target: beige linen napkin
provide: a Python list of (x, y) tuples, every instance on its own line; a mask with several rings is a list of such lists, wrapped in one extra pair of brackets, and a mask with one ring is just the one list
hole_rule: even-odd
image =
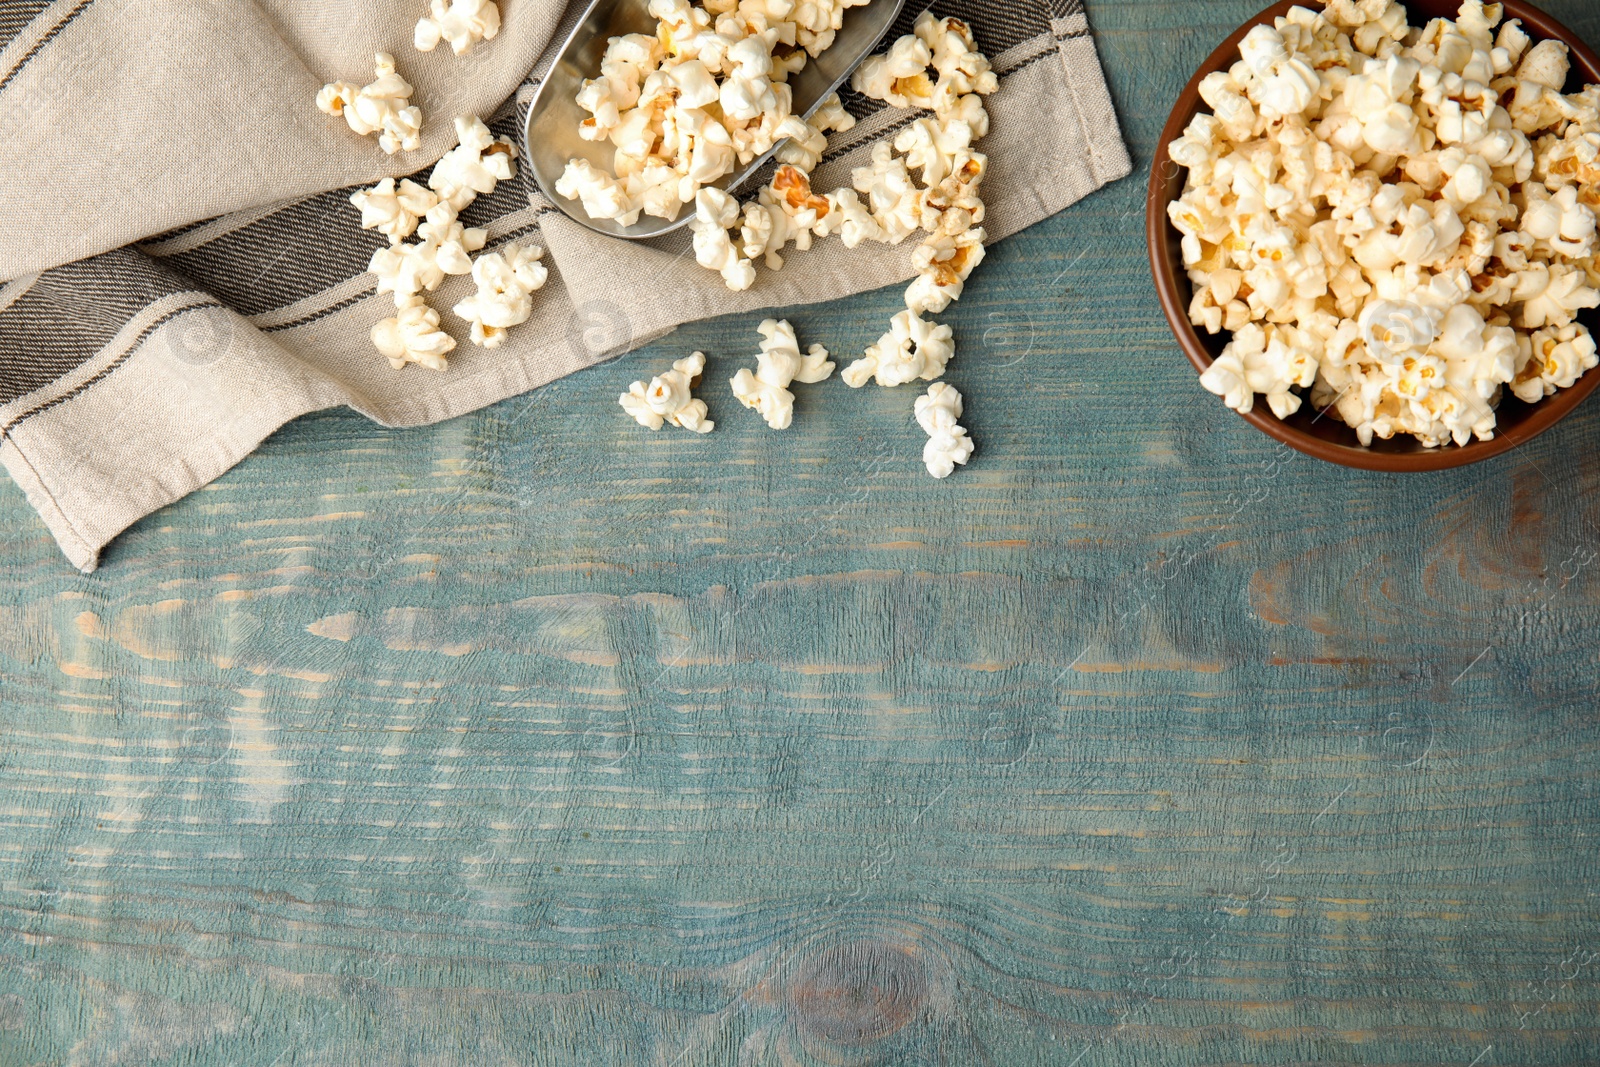
[[(409, 41), (424, 0), (0, 0), (0, 172), (11, 176), (0, 222), (0, 458), (75, 565), (92, 571), (102, 547), (136, 520), (218, 478), (285, 422), (309, 412), (345, 404), (388, 426), (424, 425), (470, 412), (607, 359), (690, 321), (724, 313), (829, 300), (910, 279), (913, 245), (848, 249), (826, 240), (803, 258), (805, 268), (763, 273), (754, 290), (736, 295), (694, 262), (686, 233), (641, 246), (600, 237), (564, 217), (521, 175), (470, 207), (462, 221), (488, 229), (491, 248), (512, 240), (544, 245), (552, 275), (532, 319), (495, 352), (473, 347), (448, 309), (442, 318), (461, 343), (446, 373), (393, 369), (373, 351), (369, 330), (394, 309), (364, 269), (384, 238), (362, 229), (349, 193), (384, 176), (421, 174), (454, 143), (453, 115), (478, 113), (516, 140), (542, 69), (586, 3), (502, 0), (503, 31), (469, 57), (417, 52)], [(948, 0), (933, 9), (969, 20), (1002, 79), (991, 100), (987, 230), (996, 241), (1057, 212), (1131, 169), (1080, 0)], [(374, 52), (392, 52), (426, 116), (422, 151), (391, 157), (314, 108), (313, 97), (327, 80), (370, 81)], [(861, 124), (836, 138), (814, 180), (822, 190), (848, 184), (851, 171), (912, 115), (846, 94)], [(471, 279), (451, 278), (429, 303), (446, 310), (470, 293)]]

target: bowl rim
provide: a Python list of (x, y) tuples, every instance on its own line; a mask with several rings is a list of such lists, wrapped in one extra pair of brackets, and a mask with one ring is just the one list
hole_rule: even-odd
[[(1150, 168), (1146, 216), (1147, 249), (1157, 294), (1168, 324), (1192, 366), (1203, 375), (1214, 359), (1190, 318), (1168, 250), (1181, 237), (1167, 216), (1168, 182), (1182, 168), (1171, 160), (1167, 147), (1180, 136), (1204, 105), (1199, 96), (1199, 84), (1208, 74), (1229, 68), (1237, 59), (1239, 45), (1251, 29), (1285, 14), (1292, 6), (1308, 6), (1305, 0), (1280, 0), (1244, 22), (1206, 58), (1180, 94), (1165, 125)], [(1283, 422), (1260, 404), (1240, 417), (1272, 438), (1308, 456), (1350, 468), (1382, 472), (1415, 473), (1454, 469), (1505, 455), (1542, 434), (1571, 414), (1600, 384), (1600, 367), (1595, 367), (1571, 387), (1531, 405), (1533, 413), (1491, 440), (1406, 452), (1377, 451), (1354, 442), (1345, 445), (1314, 436)], [(1519, 19), (1535, 40), (1553, 38), (1567, 44), (1575, 69), (1586, 68), (1585, 75), (1600, 83), (1600, 56), (1569, 28), (1524, 0), (1501, 0), (1504, 20)]]

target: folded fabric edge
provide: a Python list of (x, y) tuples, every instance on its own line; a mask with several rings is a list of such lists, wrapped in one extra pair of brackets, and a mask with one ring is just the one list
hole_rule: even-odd
[(140, 518), (209, 484), (256, 448), (268, 435), (295, 417), (343, 403), (347, 395), (337, 380), (300, 360), (204, 293), (178, 291), (156, 298), (122, 327), (95, 356), (43, 388), (17, 399), (0, 429), (0, 458), (72, 562), (87, 574), (97, 568), (100, 549)]
[(47, 488), (36, 470), (11, 439), (0, 440), (0, 461), (24, 494), (29, 504), (38, 514), (68, 560), (85, 574), (92, 573), (97, 567), (100, 546), (94, 544), (78, 530)]
[(67, 559), (85, 575), (97, 571), (102, 550), (139, 520), (209, 485), (244, 460), (278, 429), (301, 416), (340, 405), (315, 402), (275, 411), (249, 421), (245, 432), (226, 439), (215, 437), (208, 439), (209, 448), (204, 454), (187, 456), (184, 463), (169, 469), (160, 480), (160, 491), (123, 494), (121, 499), (101, 498), (108, 508), (120, 517), (113, 528), (95, 529), (79, 525), (57, 494), (51, 490), (25, 450), (10, 436), (0, 443), (0, 460), (43, 521)]
[[(129, 484), (117, 482), (102, 485), (93, 494), (94, 512), (87, 513), (53, 491), (14, 433), (0, 440), (0, 460), (46, 525), (69, 561), (86, 575), (97, 570), (103, 549), (137, 522), (216, 481), (254, 453), (264, 441), (290, 422), (312, 413), (346, 406), (387, 428), (413, 429), (471, 415), (580, 371), (610, 363), (673, 334), (682, 325), (700, 319), (682, 312), (682, 305), (668, 301), (657, 310), (680, 320), (630, 339), (624, 348), (592, 355), (591, 359), (531, 376), (528, 364), (520, 360), (492, 372), (465, 379), (406, 404), (376, 407), (355, 396), (338, 394), (336, 383), (308, 390), (301, 402), (249, 406), (250, 416), (205, 435), (207, 449), (188, 451), (155, 476)], [(729, 315), (809, 307), (833, 302), (834, 298), (766, 302), (750, 293)], [(1043, 221), (1071, 205), (1042, 199)], [(120, 372), (130, 380), (140, 371), (126, 366)], [(897, 280), (868, 294), (904, 284)]]
[[(73, 428), (89, 424), (95, 417), (78, 411), (53, 429), (36, 424), (20, 443), (13, 434), (0, 442), (0, 457), (71, 561), (87, 574), (97, 568), (101, 550), (135, 522), (221, 477), (288, 421), (313, 412), (346, 405), (388, 427), (413, 427), (467, 415), (660, 339), (683, 323), (721, 314), (739, 314), (829, 302), (835, 295), (809, 299), (786, 284), (775, 291), (721, 295), (732, 299), (698, 311), (677, 300), (652, 308), (636, 305), (640, 330), (626, 345), (608, 352), (522, 352), (498, 366), (441, 385), (417, 397), (379, 402), (330, 380), (265, 417), (252, 420), (250, 432), (239, 434), (239, 425), (220, 435), (206, 434), (202, 447), (176, 448), (155, 448), (143, 470), (116, 469), (120, 477), (85, 486), (77, 484), (83, 457), (62, 454), (61, 441), (75, 438)], [(991, 220), (996, 241), (1046, 219), (1114, 180), (1127, 175), (1132, 168), (1086, 19), (1080, 14), (1053, 23), (1054, 48), (1047, 42), (1039, 63), (1025, 62), (1011, 77), (1019, 91), (1042, 90), (1044, 79), (1054, 83), (1053, 94), (1070, 96), (1078, 137), (1063, 136), (1055, 157), (1044, 161), (1055, 180), (1047, 181), (1035, 167)], [(861, 273), (851, 270), (852, 283), (874, 288), (901, 284), (896, 266), (886, 263)], [(51, 491), (49, 483), (73, 472), (66, 496)], [(146, 428), (174, 429), (175, 422), (151, 416)], [(1048, 55), (1056, 54), (1065, 71), (1051, 76)]]

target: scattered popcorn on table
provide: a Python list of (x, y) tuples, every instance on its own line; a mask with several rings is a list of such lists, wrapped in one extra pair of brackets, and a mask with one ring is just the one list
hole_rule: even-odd
[(395, 370), (403, 369), (408, 363), (415, 363), (436, 371), (445, 371), (448, 365), (445, 357), (457, 347), (456, 341), (441, 330), (439, 313), (427, 306), (420, 297), (411, 297), (401, 305), (396, 317), (381, 321), (372, 331), (372, 339), (379, 352), (388, 359)]
[[(846, 132), (857, 124), (836, 95), (823, 102), (808, 121), (794, 114), (789, 78), (832, 44), (847, 9), (859, 0), (651, 0), (648, 13), (658, 21), (657, 34), (612, 37), (596, 77), (585, 82), (576, 100), (587, 114), (580, 136), (613, 147), (609, 170), (584, 159), (571, 160), (556, 187), (559, 196), (578, 201), (590, 218), (632, 226), (644, 215), (672, 220), (692, 204), (695, 259), (735, 291), (749, 290), (757, 281), (757, 263), (783, 270), (788, 247), (805, 253), (817, 238), (837, 237), (851, 250), (868, 242), (898, 246), (920, 230), (927, 236), (912, 258), (918, 274), (887, 334), (842, 375), (853, 389), (872, 381), (886, 387), (939, 379), (956, 350), (951, 329), (923, 317), (949, 308), (985, 255), (983, 184), (989, 160), (974, 148), (991, 126), (982, 98), (999, 90), (998, 79), (965, 22), (922, 13), (912, 32), (861, 65), (852, 83), (856, 91), (899, 107), (926, 110), (892, 140), (874, 145), (870, 164), (853, 171), (851, 187), (826, 193), (812, 187), (811, 174), (825, 156), (829, 132)], [(757, 371), (742, 370), (732, 381), (735, 395), (776, 429), (788, 429), (793, 418), (792, 382), (823, 382), (835, 368), (819, 345), (804, 357), (789, 323), (768, 320)], [(962, 408), (959, 392), (938, 386), (916, 406), (931, 436), (926, 462), (937, 478), (969, 459), (973, 444), (956, 422)], [(777, 146), (777, 166), (771, 180), (743, 205), (714, 183)], [(643, 412), (668, 420), (665, 409), (644, 407), (644, 383), (637, 383), (622, 405), (648, 426)], [(1219, 324), (1240, 318), (1233, 306), (1241, 284), (1215, 309)], [(657, 378), (664, 404), (679, 402), (672, 384)], [(1291, 77), (1300, 71), (1288, 56), (1271, 55)]]
[[(455, 313), (470, 324), (473, 344), (492, 349), (504, 345), (508, 329), (526, 322), (532, 313), (532, 293), (545, 286), (549, 273), (541, 262), (543, 249), (509, 244), (500, 251), (472, 259), (486, 244), (488, 231), (463, 225), (458, 215), (480, 195), (492, 194), (499, 181), (515, 177), (515, 148), (507, 138), (496, 139), (478, 117), (458, 117), (455, 121), (459, 144), (434, 166), (427, 189), (408, 179), (397, 185), (391, 178), (351, 196), (351, 203), (362, 211), (362, 226), (388, 235), (392, 245), (374, 252), (368, 269), (377, 279), (377, 293), (393, 293), (398, 317), (380, 322), (372, 334), (375, 345), (397, 370), (411, 362), (442, 371), (448, 368), (444, 357), (457, 343), (441, 330), (439, 314), (427, 306), (423, 294), (436, 291), (448, 276), (474, 276), (477, 294), (455, 305)], [(418, 242), (405, 243), (414, 233)]]
[[(1185, 193), (1168, 207), (1194, 289), (1190, 321), (1210, 333), (1233, 335), (1200, 382), (1238, 412), (1250, 412), (1259, 394), (1281, 419), (1299, 411), (1305, 398), (1349, 424), (1363, 443), (1408, 433), (1432, 448), (1494, 437), (1497, 405), (1507, 393), (1530, 403), (1572, 385), (1599, 361), (1594, 340), (1576, 316), (1600, 305), (1596, 210), (1600, 204), (1600, 85), (1563, 95), (1571, 64), (1564, 43), (1531, 41), (1516, 19), (1501, 25), (1501, 5), (1464, 0), (1454, 21), (1439, 18), (1416, 30), (1394, 0), (1329, 0), (1322, 12), (1299, 7), (1247, 34), (1234, 67), (1203, 79), (1199, 92), (1214, 114), (1198, 114), (1168, 153), (1189, 172)], [(939, 298), (931, 283), (921, 283), (917, 304)], [(931, 155), (930, 138), (921, 139), (917, 151)]]
[[(895, 106), (931, 111), (873, 150), (871, 165), (855, 169), (850, 188), (823, 194), (809, 180), (827, 150), (829, 132), (846, 132), (857, 124), (836, 95), (821, 103), (808, 122), (794, 114), (788, 78), (831, 44), (847, 9), (862, 0), (707, 0), (702, 8), (684, 0), (650, 0), (649, 13), (659, 21), (657, 34), (611, 38), (597, 78), (585, 82), (576, 99), (588, 114), (580, 135), (616, 149), (610, 173), (584, 159), (571, 160), (556, 188), (560, 196), (579, 201), (589, 218), (633, 225), (644, 214), (671, 220), (692, 203), (695, 258), (734, 291), (748, 291), (757, 281), (757, 262), (780, 271), (789, 247), (805, 253), (817, 238), (838, 237), (851, 250), (869, 242), (899, 245), (921, 229), (928, 235), (912, 258), (919, 275), (906, 292), (907, 311), (845, 376), (854, 388), (874, 379), (885, 385), (937, 379), (955, 349), (948, 330), (921, 317), (944, 312), (985, 256), (984, 206), (980, 191), (989, 163), (974, 147), (991, 125), (981, 97), (998, 91), (998, 79), (965, 22), (923, 12), (910, 33), (861, 65), (851, 83), (857, 91)], [(743, 206), (713, 184), (778, 144), (778, 166), (771, 181)]]
[(548, 280), (548, 269), (541, 264), (543, 250), (536, 247), (525, 247), (512, 243), (497, 252), (481, 256), (471, 265), (471, 274), (477, 286), (476, 295), (455, 305), (455, 315), (471, 323), (471, 340), (476, 345), (491, 349), (504, 345), (509, 328), (525, 323), (532, 316), (532, 294), (542, 288)]
[(382, 150), (391, 155), (403, 151), (415, 151), (421, 147), (420, 133), (423, 119), (420, 109), (409, 104), (414, 88), (397, 73), (394, 57), (380, 52), (375, 58), (375, 81), (363, 87), (341, 82), (327, 84), (318, 94), (315, 104), (326, 114), (344, 117), (352, 130), (363, 137), (377, 132)]
[(852, 363), (841, 375), (848, 386), (859, 389), (874, 379), (880, 386), (892, 388), (920, 380), (933, 381), (942, 377), (947, 364), (955, 352), (952, 327), (928, 322), (909, 309), (897, 315), (892, 322), (891, 332), (867, 349), (865, 357)]
[(930, 474), (937, 479), (949, 478), (957, 465), (966, 465), (974, 451), (974, 443), (958, 422), (964, 411), (963, 398), (959, 392), (947, 383), (939, 382), (934, 384), (924, 396), (918, 398), (915, 404), (916, 419), (930, 438), (924, 450), (924, 462)]
[(466, 55), (479, 42), (493, 39), (500, 30), (500, 12), (494, 0), (431, 0), (430, 14), (419, 21), (415, 30), (414, 45), (419, 51), (432, 52), (442, 40), (448, 43), (456, 56)]
[(757, 372), (741, 369), (731, 382), (734, 394), (746, 407), (757, 410), (773, 430), (786, 430), (792, 425), (794, 397), (788, 386), (797, 381), (806, 384), (820, 383), (830, 377), (836, 365), (828, 360), (829, 352), (820, 345), (812, 345), (808, 355), (802, 356), (794, 328), (787, 321), (767, 320), (758, 328), (763, 337)]
[(647, 385), (642, 382), (634, 382), (629, 392), (620, 396), (619, 403), (641, 426), (657, 431), (669, 423), (700, 434), (712, 433), (715, 425), (707, 416), (708, 410), (705, 401), (693, 398), (692, 392), (704, 372), (706, 360), (704, 353), (695, 352), (688, 358), (675, 362), (671, 371), (655, 378)]

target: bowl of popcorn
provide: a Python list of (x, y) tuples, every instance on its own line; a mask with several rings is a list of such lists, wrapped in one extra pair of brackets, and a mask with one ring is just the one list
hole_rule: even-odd
[(1173, 110), (1153, 165), (1147, 222), (1151, 262), (1164, 312), (1205, 388), (1269, 436), (1314, 457), (1369, 470), (1422, 471), (1462, 466), (1511, 451), (1569, 415), (1600, 382), (1600, 359), (1592, 332), (1600, 323), (1600, 59), (1570, 31), (1528, 3), (1433, 0), (1309, 0), (1303, 5), (1279, 2), (1242, 26), (1201, 67)]

